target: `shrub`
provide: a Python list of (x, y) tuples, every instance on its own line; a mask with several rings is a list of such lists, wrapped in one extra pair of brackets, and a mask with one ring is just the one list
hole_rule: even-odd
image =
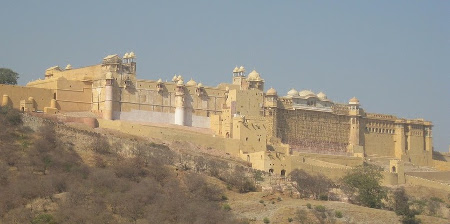
[(288, 222), (293, 222), (293, 218), (289, 217), (288, 220)]
[(225, 201), (229, 199), (228, 198), (226, 195), (222, 195), (221, 198), (224, 202)]
[(223, 208), (225, 211), (230, 211), (231, 209), (230, 205), (229, 204), (225, 204), (224, 203)]
[(55, 221), (53, 216), (49, 214), (41, 214), (37, 216), (30, 222), (33, 224), (56, 224), (56, 221)]
[(430, 200), (437, 202), (444, 203), (444, 200), (440, 198), (436, 197), (431, 197)]
[(268, 219), (266, 216), (263, 220), (264, 223), (266, 224), (270, 223), (269, 217)]
[(385, 189), (381, 185), (381, 181), (383, 177), (381, 172), (382, 168), (375, 165), (365, 164), (359, 166), (354, 169), (350, 170), (348, 174), (342, 178), (343, 188), (350, 196), (350, 199), (364, 206), (372, 208), (381, 208), (383, 205), (382, 201), (386, 198), (387, 194)]
[(343, 216), (342, 212), (338, 210), (336, 210), (335, 213), (335, 217), (340, 218), (344, 217)]
[(259, 203), (264, 204), (264, 200), (261, 199), (259, 202)]
[(326, 201), (328, 200), (328, 195), (326, 194), (322, 194), (319, 196), (319, 200)]
[(280, 197), (277, 198), (278, 201), (282, 201), (282, 198)]
[(326, 207), (322, 205), (317, 205), (317, 207), (316, 205), (314, 209), (319, 212), (325, 212), (326, 211)]
[(308, 209), (311, 209), (312, 207), (313, 206), (309, 203), (307, 203), (306, 206)]

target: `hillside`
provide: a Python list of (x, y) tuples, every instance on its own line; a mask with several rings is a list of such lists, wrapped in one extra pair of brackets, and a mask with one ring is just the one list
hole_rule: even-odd
[[(250, 164), (210, 148), (205, 148), (186, 142), (168, 142), (150, 138), (146, 139), (108, 130), (90, 128), (74, 124), (69, 125), (58, 122), (50, 117), (46, 119), (25, 114), (23, 116), (15, 111), (0, 108), (0, 223), (263, 223), (264, 217), (272, 223), (288, 223), (291, 217), (293, 223), (335, 223), (399, 223), (400, 218), (387, 207), (382, 210), (363, 207), (346, 202), (341, 194), (339, 201), (323, 201), (306, 198), (300, 199), (285, 189), (293, 184), (284, 180), (276, 180), (264, 173), (257, 172), (249, 168)], [(417, 216), (425, 223), (449, 223), (448, 200), (448, 193), (419, 187), (405, 186), (406, 191), (414, 200), (415, 205), (421, 207), (423, 215)], [(324, 206), (326, 210), (318, 212), (314, 207), (320, 205)], [(336, 210), (342, 213), (342, 218), (335, 217)], [(311, 210), (307, 208), (307, 204), (312, 204)]]

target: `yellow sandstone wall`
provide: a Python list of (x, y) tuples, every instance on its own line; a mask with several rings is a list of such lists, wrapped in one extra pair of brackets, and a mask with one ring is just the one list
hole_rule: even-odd
[(8, 105), (16, 109), (20, 109), (20, 100), (28, 100), (29, 97), (33, 97), (35, 102), (35, 106), (37, 110), (42, 111), (44, 110), (44, 107), (50, 107), (50, 102), (53, 97), (53, 90), (47, 89), (36, 88), (19, 86), (7, 85), (0, 84), (0, 96), (6, 95), (5, 94), (9, 96), (9, 100)]

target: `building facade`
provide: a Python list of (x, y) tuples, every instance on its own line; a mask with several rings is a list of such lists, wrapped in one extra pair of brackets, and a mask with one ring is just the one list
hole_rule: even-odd
[(117, 55), (110, 55), (104, 58), (100, 64), (73, 69), (70, 64), (63, 69), (57, 66), (45, 70), (45, 78), (29, 82), (26, 87), (0, 85), (3, 106), (8, 105), (23, 111), (41, 111), (46, 113), (91, 112), (103, 119), (141, 122), (146, 123), (164, 123), (210, 129), (216, 137), (240, 141), (239, 156), (243, 159), (249, 161), (254, 168), (283, 174), (294, 167), (292, 158), (299, 152), (332, 154), (359, 157), (373, 156), (388, 157), (409, 161), (418, 165), (430, 165), (432, 158), (432, 123), (421, 119), (404, 119), (391, 115), (368, 113), (361, 106), (359, 100), (354, 97), (347, 103), (337, 103), (332, 101), (322, 92), (316, 94), (308, 90), (297, 91), (293, 89), (283, 96), (279, 95), (275, 89), (271, 88), (266, 92), (264, 90), (265, 80), (254, 70), (248, 73), (243, 66), (235, 68), (232, 73), (232, 81), (214, 87), (206, 86), (191, 79), (186, 83), (181, 75), (174, 75), (170, 81), (138, 79), (136, 75), (136, 55), (132, 52), (121, 57)]

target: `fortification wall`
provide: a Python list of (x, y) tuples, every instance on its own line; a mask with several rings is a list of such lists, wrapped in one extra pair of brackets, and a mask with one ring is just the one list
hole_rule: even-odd
[(283, 143), (289, 144), (293, 148), (303, 148), (321, 151), (334, 151), (345, 152), (348, 143), (350, 126), (348, 117), (343, 115), (337, 115), (332, 113), (315, 111), (299, 110), (285, 110), (281, 109), (277, 111), (277, 135), (281, 138)]
[(365, 152), (368, 156), (369, 155), (388, 156), (395, 157), (394, 142), (394, 134), (382, 133), (365, 132), (364, 135), (365, 148)]
[(135, 123), (128, 122), (124, 122), (117, 120), (110, 121), (110, 120), (99, 119), (99, 127), (111, 129), (120, 131), (129, 134), (144, 137), (148, 137), (170, 141), (182, 141), (191, 142), (198, 145), (209, 147), (221, 150), (232, 155), (239, 156), (240, 151), (241, 147), (240, 141), (233, 139), (227, 139), (219, 137), (215, 137), (211, 134), (207, 134), (193, 131), (185, 130), (189, 128), (161, 127), (157, 126), (143, 125)]
[[(128, 112), (114, 112), (114, 117), (117, 119), (129, 121), (146, 122), (151, 123), (170, 124), (174, 124), (174, 113), (160, 112), (155, 111), (137, 110), (132, 110)], [(210, 128), (210, 118), (201, 116), (191, 115), (187, 114), (185, 120), (189, 127), (190, 126), (204, 128)]]
[(433, 160), (433, 166), (437, 169), (443, 171), (450, 171), (450, 162), (446, 161)]
[(310, 158), (330, 163), (346, 166), (355, 167), (353, 166), (358, 166), (363, 164), (363, 158), (357, 157), (352, 157), (336, 155), (317, 154), (309, 153), (295, 153), (295, 155), (301, 156), (306, 158)]
[(302, 169), (308, 172), (321, 174), (335, 181), (339, 180), (341, 178), (346, 175), (348, 171), (352, 169), (353, 168), (347, 167), (343, 167), (329, 166), (318, 164), (311, 163), (311, 161), (303, 160), (305, 158), (301, 156), (299, 156), (294, 155), (290, 157), (291, 161), (291, 171), (295, 169)]
[(53, 97), (53, 90), (47, 89), (29, 87), (10, 85), (6, 85), (0, 84), (0, 96), (3, 96), (5, 94), (9, 96), (9, 100), (8, 104), (12, 107), (20, 110), (20, 100), (28, 100), (29, 97), (33, 97), (35, 102), (34, 105), (37, 110), (43, 111), (45, 107), (50, 107), (50, 102)]
[(406, 183), (406, 184), (413, 185), (421, 186), (438, 189), (443, 190), (450, 192), (450, 185), (443, 183), (438, 182), (426, 179), (419, 177), (409, 175), (405, 175)]

